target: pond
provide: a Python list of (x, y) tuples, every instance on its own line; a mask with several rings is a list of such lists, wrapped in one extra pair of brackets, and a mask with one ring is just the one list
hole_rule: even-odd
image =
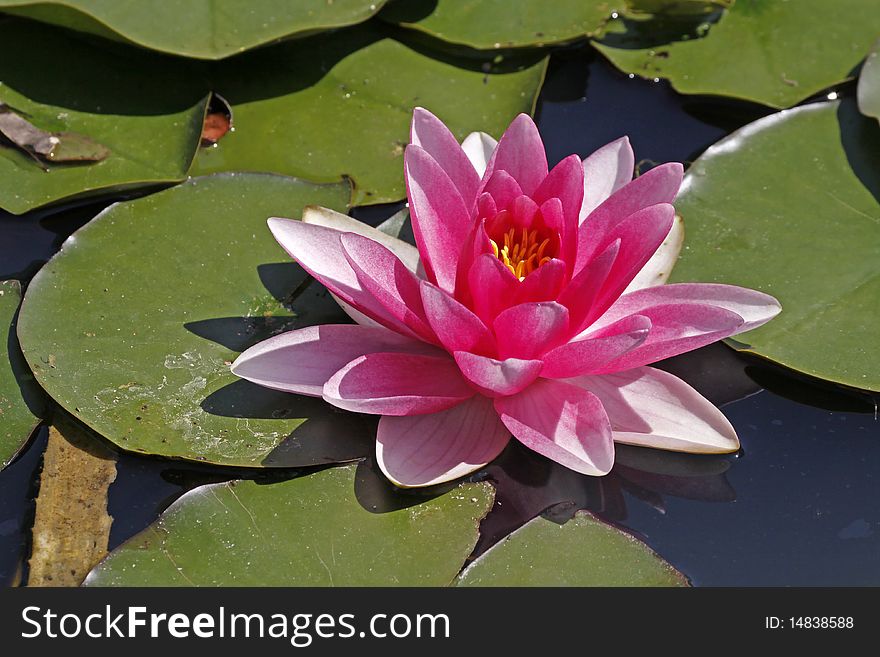
[[(662, 362), (661, 367), (675, 373), (720, 406), (738, 431), (742, 447), (739, 453), (722, 457), (676, 455), (659, 457), (639, 448), (623, 449), (614, 470), (606, 477), (568, 476), (550, 492), (541, 488), (551, 476), (533, 478), (529, 472), (546, 472), (549, 463), (510, 446), (500, 462), (469, 478), (499, 483), (495, 506), (485, 520), (476, 555), (538, 513), (563, 521), (578, 509), (589, 509), (599, 517), (632, 531), (697, 586), (880, 586), (880, 518), (876, 498), (880, 476), (880, 423), (876, 396), (803, 376), (764, 360), (717, 344)], [(622, 134), (630, 136), (641, 172), (668, 160), (691, 164), (704, 150), (738, 128), (772, 112), (755, 104), (677, 94), (666, 81), (643, 80), (619, 72), (587, 45), (559, 49), (553, 56), (535, 115), (552, 165), (573, 151), (583, 157)], [(113, 519), (108, 546), (112, 550), (145, 529), (179, 496), (200, 484), (245, 478), (264, 479), (266, 474), (251, 470), (221, 468), (120, 453), (115, 481), (109, 488), (108, 510)], [(31, 528), (47, 429), (41, 426), (15, 461), (0, 473), (0, 584), (12, 586), (27, 582)], [(96, 203), (36, 212), (22, 218), (0, 213), (0, 280), (14, 278), (26, 284), (68, 236), (116, 198)], [(354, 209), (353, 215), (375, 226), (403, 206), (395, 204)], [(835, 89), (834, 96), (853, 97), (854, 83)], [(806, 102), (829, 102), (825, 93)]]

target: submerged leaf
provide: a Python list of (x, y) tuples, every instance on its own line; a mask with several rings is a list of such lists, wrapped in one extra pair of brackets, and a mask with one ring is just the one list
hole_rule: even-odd
[(107, 553), (110, 529), (112, 520), (107, 511), (107, 499), (109, 487), (116, 478), (116, 457), (112, 452), (70, 421), (62, 419), (50, 427), (48, 444), (44, 456), (34, 522), (28, 581), (28, 586), (78, 586), (89, 572)]
[(0, 134), (15, 146), (47, 163), (84, 162), (97, 162), (106, 158), (110, 153), (109, 149), (86, 136), (71, 132), (50, 132), (39, 129), (2, 102), (0, 102)]

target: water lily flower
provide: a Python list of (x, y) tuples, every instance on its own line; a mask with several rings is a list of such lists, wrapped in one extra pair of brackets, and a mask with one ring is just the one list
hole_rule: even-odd
[(570, 155), (550, 170), (536, 124), (526, 115), (517, 116), (497, 143), (487, 135), (475, 132), (460, 144), (439, 118), (420, 108), (415, 110), (404, 160), (408, 200), (416, 248), (346, 216), (319, 208), (307, 208), (302, 221), (271, 217), (268, 226), (282, 247), (309, 273), (330, 290), (357, 324), (312, 326), (275, 336), (246, 350), (232, 365), (234, 374), (269, 388), (320, 397), (341, 409), (379, 415), (376, 457), (383, 474), (400, 487), (426, 486), (459, 478), (491, 462), (513, 437), (532, 450), (580, 474), (608, 474), (614, 462), (614, 442), (687, 452), (722, 453), (738, 450), (737, 434), (722, 413), (684, 381), (649, 364), (760, 326), (781, 310), (777, 300), (761, 292), (722, 284), (664, 284), (681, 246), (682, 232), (672, 205), (684, 174), (680, 163), (661, 164), (633, 180), (634, 156), (626, 137), (613, 142), (584, 159)]

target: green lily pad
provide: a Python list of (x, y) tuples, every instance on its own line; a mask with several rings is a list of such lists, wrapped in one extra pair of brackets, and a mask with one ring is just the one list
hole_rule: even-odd
[(88, 586), (445, 586), (452, 581), (477, 543), (479, 522), (492, 506), (494, 491), (489, 483), (464, 484), (444, 495), (424, 501), (414, 498), (411, 506), (384, 513), (374, 513), (364, 508), (355, 495), (355, 465), (328, 469), (308, 476), (269, 485), (240, 481), (199, 487), (181, 497), (152, 525), (120, 547), (92, 571), (84, 583)]
[(518, 112), (532, 112), (547, 62), (541, 54), (530, 54), (493, 64), (490, 59), (461, 59), (422, 51), (386, 36), (376, 26), (363, 26), (332, 35), (290, 42), (239, 57), (212, 68), (213, 89), (231, 103), (236, 127), (214, 146), (200, 151), (192, 174), (203, 174), (229, 170), (271, 172), (322, 182), (338, 181), (344, 176), (351, 178), (355, 187), (353, 205), (396, 201), (405, 197), (402, 157), (408, 138), (413, 106), (424, 106), (439, 116), (461, 140), (475, 129), (499, 135)]
[(7, 143), (0, 143), (0, 207), (16, 214), (59, 201), (174, 183), (184, 180), (198, 147), (207, 100), (206, 89), (187, 83), (179, 73), (178, 61), (116, 46), (102, 47), (82, 41), (61, 30), (31, 22), (7, 19), (0, 21), (0, 100), (42, 131), (76, 133), (110, 150), (109, 155), (101, 161), (90, 163), (45, 164)]
[(880, 120), (880, 40), (878, 40), (866, 58), (860, 74), (857, 91), (859, 108), (862, 113)]
[[(545, 0), (409, 0), (390, 4), (380, 15), (382, 19), (451, 43), (477, 49), (532, 47), (569, 42), (597, 34), (612, 14), (615, 2), (607, 0), (554, 0), (550, 9)], [(622, 0), (615, 4), (622, 6)]]
[(184, 5), (163, 0), (140, 0), (136, 2), (121, 2), (112, 0), (0, 0), (0, 10), (80, 31), (122, 41), (165, 53), (203, 59), (219, 59), (288, 37), (299, 36), (359, 23), (368, 19), (380, 9), (385, 0), (334, 0), (330, 2), (291, 2), (287, 0), (252, 0), (244, 5), (238, 0), (191, 0)]
[(0, 335), (0, 419), (0, 470), (9, 464), (24, 445), (40, 421), (41, 400), (33, 382), (33, 377), (23, 362), (15, 333), (14, 320), (21, 298), (21, 289), (18, 281), (0, 281), (0, 326), (6, 331)]
[(634, 536), (603, 522), (588, 512), (580, 511), (563, 526), (541, 517), (535, 518), (483, 554), (464, 570), (456, 582), (459, 586), (688, 586), (687, 579)]
[(74, 234), (29, 284), (17, 329), (26, 358), (40, 384), (64, 408), (94, 430), (126, 450), (227, 465), (285, 467), (351, 460), (371, 452), (376, 429), (367, 416), (341, 412), (320, 400), (267, 390), (239, 379), (229, 372), (229, 365), (241, 350), (271, 335), (309, 323), (327, 323), (320, 304), (332, 309), (331, 322), (343, 316), (324, 290), (304, 286), (308, 277), (277, 245), (265, 224), (268, 216), (299, 217), (304, 204), (316, 204), (344, 211), (350, 191), (346, 184), (320, 185), (268, 174), (225, 174), (190, 180), (181, 185), (141, 199), (111, 206)]
[(737, 0), (730, 9), (721, 13), (717, 23), (696, 28), (693, 22), (670, 22), (664, 19), (647, 21), (623, 17), (609, 23), (607, 35), (595, 46), (620, 70), (647, 78), (667, 78), (680, 93), (728, 96), (779, 108), (789, 107), (825, 89), (849, 79), (880, 30), (880, 15), (874, 0), (799, 0), (795, 2), (780, 0)]
[(860, 114), (852, 100), (807, 105), (766, 117), (739, 130), (707, 150), (690, 168), (676, 204), (687, 225), (687, 241), (670, 280), (730, 283), (758, 289), (778, 297), (783, 313), (761, 328), (738, 336), (733, 345), (809, 375), (857, 388), (880, 391), (880, 355), (876, 348), (876, 324), (880, 314), (880, 129), (875, 121)]

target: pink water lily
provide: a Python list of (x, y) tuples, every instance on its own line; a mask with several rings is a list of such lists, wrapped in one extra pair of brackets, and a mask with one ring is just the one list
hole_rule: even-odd
[(301, 266), (331, 291), (357, 324), (313, 326), (278, 335), (245, 351), (233, 364), (234, 374), (269, 388), (320, 397), (342, 409), (379, 415), (376, 456), (383, 473), (399, 487), (426, 486), (459, 478), (490, 463), (513, 437), (531, 449), (579, 473), (604, 476), (614, 464), (614, 442), (688, 452), (721, 453), (738, 450), (737, 434), (721, 412), (681, 379), (647, 365), (762, 325), (781, 310), (777, 300), (757, 291), (721, 284), (664, 284), (680, 248), (683, 234), (671, 204), (683, 179), (681, 164), (662, 164), (633, 180), (634, 157), (626, 137), (607, 145), (584, 160), (570, 155), (548, 171), (544, 147), (534, 122), (526, 115), (517, 116), (499, 142), (476, 132), (460, 144), (441, 121), (423, 108), (415, 110), (405, 158), (407, 193), (417, 249), (346, 216), (320, 208), (307, 208), (302, 221), (273, 218), (268, 223), (276, 239)]

